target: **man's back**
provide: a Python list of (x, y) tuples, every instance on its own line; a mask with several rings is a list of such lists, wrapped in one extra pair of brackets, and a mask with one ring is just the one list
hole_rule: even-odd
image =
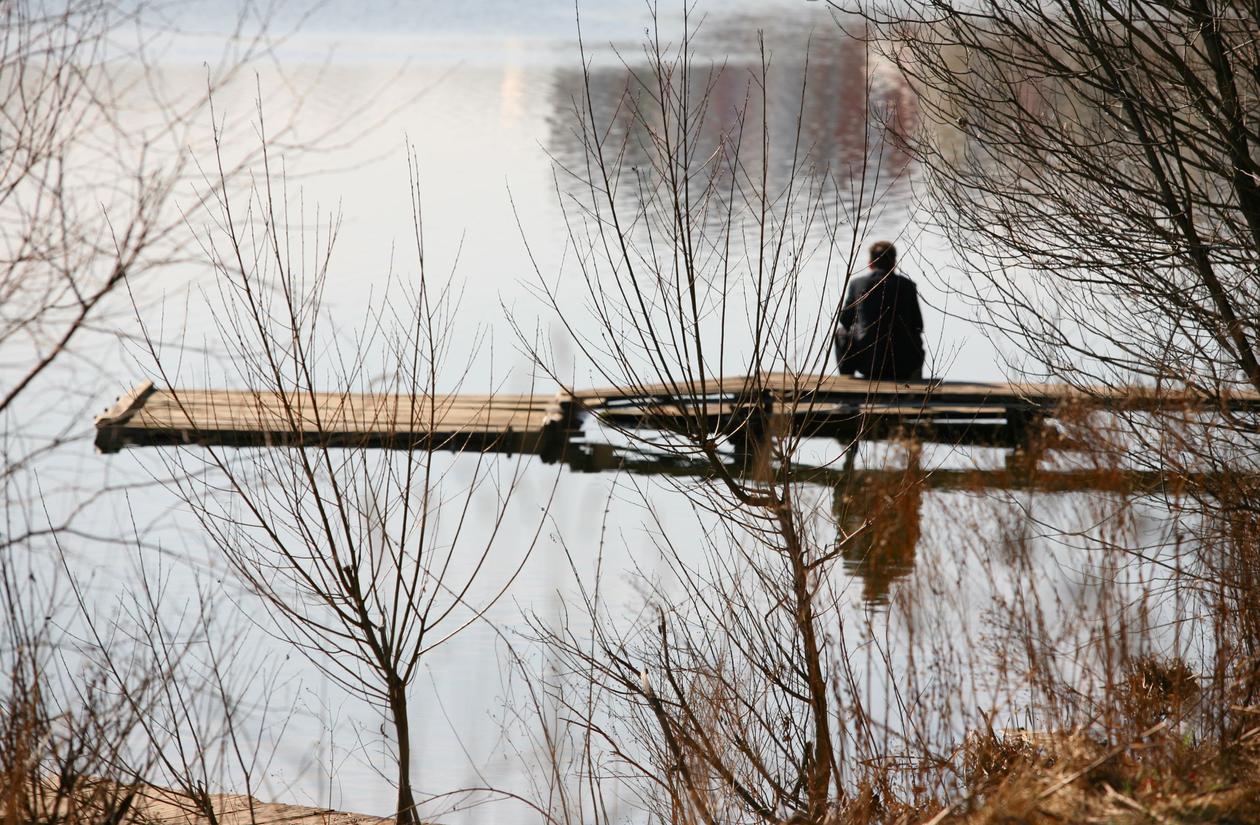
[(851, 278), (839, 320), (848, 331), (851, 363), (866, 376), (881, 380), (914, 378), (920, 374), (924, 357), (921, 337), (923, 323), (914, 282), (894, 271), (872, 269), (869, 273)]

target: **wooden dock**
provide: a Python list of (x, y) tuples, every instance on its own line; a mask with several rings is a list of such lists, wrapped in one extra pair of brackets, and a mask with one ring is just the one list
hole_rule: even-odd
[[(606, 427), (629, 431), (653, 429), (757, 441), (770, 435), (875, 440), (902, 434), (930, 442), (976, 445), (1018, 445), (1066, 407), (1086, 403), (1108, 409), (1204, 408), (1195, 397), (1137, 389), (1085, 395), (1062, 385), (955, 382), (947, 381), (879, 382), (847, 377), (777, 373), (644, 386), (531, 394), (409, 396), (372, 394), (161, 389), (145, 381), (96, 419), (96, 445), (105, 453), (128, 447), (191, 444), (238, 447), (315, 446), (453, 450), (537, 454), (549, 463), (561, 460), (572, 443), (582, 440), (584, 424), (593, 418)], [(1260, 393), (1232, 396), (1227, 403), (1233, 411), (1260, 412)]]
[(96, 419), (96, 445), (102, 452), (115, 452), (124, 447), (193, 444), (238, 447), (305, 446), (358, 447), (403, 449), (467, 450), (484, 452), (543, 453), (562, 445), (552, 444), (568, 414), (555, 398), (520, 395), (463, 395), (415, 397), (383, 394), (281, 393), (234, 390), (162, 390), (147, 381), (118, 399), (116, 404)]

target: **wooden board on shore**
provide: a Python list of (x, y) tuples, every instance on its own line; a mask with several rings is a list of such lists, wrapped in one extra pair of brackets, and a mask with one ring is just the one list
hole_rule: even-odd
[[(394, 825), (396, 818), (344, 812), (329, 809), (278, 803), (266, 803), (245, 795), (212, 794), (202, 799), (200, 804), (178, 792), (156, 787), (147, 787), (139, 790), (133, 803), (133, 807), (139, 821), (156, 825)], [(212, 819), (201, 806), (208, 802), (215, 812)]]

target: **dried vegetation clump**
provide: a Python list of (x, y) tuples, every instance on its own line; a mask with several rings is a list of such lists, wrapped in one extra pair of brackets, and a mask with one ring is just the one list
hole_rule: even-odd
[[(76, 710), (54, 712), (47, 702), (38, 672), (27, 667), (28, 662), (21, 662), (9, 672), (10, 687), (0, 705), (0, 820), (6, 825), (117, 825), (139, 822), (135, 803), (136, 787), (113, 778), (121, 740), (126, 738), (126, 707), (108, 707), (95, 701)], [(98, 691), (89, 690), (89, 695), (101, 698)]]
[(1198, 680), (1183, 661), (1144, 656), (1129, 663), (1125, 680), (1118, 686), (1115, 706), (1121, 711), (1115, 729), (1057, 731), (991, 730), (969, 734), (952, 764), (939, 766), (946, 771), (956, 770), (960, 785), (952, 800), (898, 795), (884, 775), (866, 779), (833, 813), (835, 824), (884, 823), (891, 825), (962, 823), (969, 825), (1047, 825), (1064, 822), (1133, 825), (1140, 823), (1260, 823), (1260, 706), (1234, 704), (1212, 721), (1224, 731), (1224, 738), (1194, 735), (1187, 730), (1210, 709), (1201, 708)]
[(142, 720), (130, 711), (140, 706), (136, 695), (110, 694), (102, 684), (84, 685), (83, 703), (71, 709), (54, 710), (38, 669), (11, 672), (11, 690), (0, 698), (0, 825), (268, 825), (385, 825), (396, 820), (294, 805), (266, 803), (247, 795), (212, 793), (205, 781), (174, 782), (179, 790), (153, 785), (151, 775), (160, 755), (144, 749), (129, 752), (126, 743)]
[(1112, 745), (1083, 733), (1066, 734), (1057, 740), (1034, 745), (1022, 740), (1018, 745), (988, 738), (977, 743), (976, 759), (993, 763), (996, 769), (979, 777), (969, 792), (973, 795), (954, 821), (972, 823), (1014, 823), (1093, 822), (1103, 823), (1192, 822), (1249, 823), (1260, 821), (1260, 750), (1254, 736), (1231, 747), (1185, 740), (1162, 722), (1149, 736)]

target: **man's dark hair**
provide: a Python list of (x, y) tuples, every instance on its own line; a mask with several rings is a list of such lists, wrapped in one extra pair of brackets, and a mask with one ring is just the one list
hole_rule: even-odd
[(890, 271), (896, 266), (896, 250), (893, 244), (887, 241), (877, 241), (871, 245), (869, 250), (870, 256), (870, 264), (878, 270)]

